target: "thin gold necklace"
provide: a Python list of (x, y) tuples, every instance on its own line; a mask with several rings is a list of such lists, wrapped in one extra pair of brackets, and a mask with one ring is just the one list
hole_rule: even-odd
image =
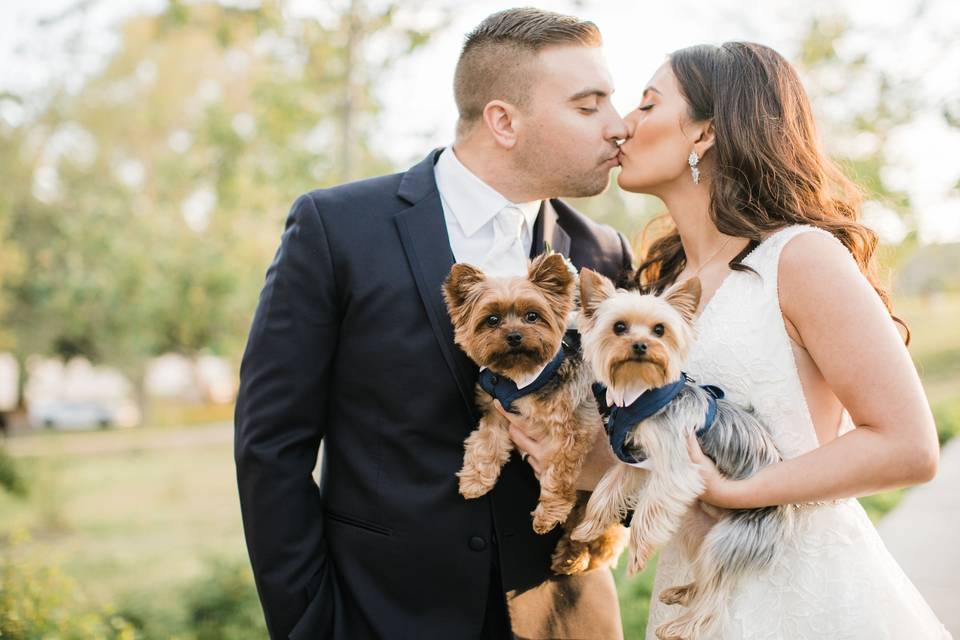
[(698, 277), (701, 271), (715, 259), (723, 250), (729, 243), (733, 238), (733, 236), (729, 236), (725, 242), (719, 247), (717, 251), (712, 254), (708, 260), (701, 264), (699, 268), (695, 271), (691, 277)]

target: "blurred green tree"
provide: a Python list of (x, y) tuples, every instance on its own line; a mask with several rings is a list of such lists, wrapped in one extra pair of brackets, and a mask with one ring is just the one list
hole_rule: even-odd
[[(924, 89), (922, 75), (905, 76), (903, 72), (881, 64), (874, 55), (877, 41), (885, 41), (885, 49), (919, 36), (934, 42), (946, 37), (938, 25), (936, 15), (937, 3), (921, 1), (913, 3), (911, 20), (901, 29), (886, 33), (865, 31), (854, 26), (848, 16), (840, 12), (829, 13), (812, 18), (801, 40), (796, 62), (808, 87), (827, 150), (864, 192), (864, 222), (876, 228), (888, 226), (892, 218), (899, 218), (905, 232), (902, 238), (894, 238), (881, 246), (881, 261), (888, 274), (896, 272), (919, 251), (924, 253), (932, 249), (920, 245), (915, 204), (900, 184), (893, 185), (889, 169), (897, 163), (897, 151), (891, 140), (896, 131), (931, 116), (941, 117), (947, 126), (958, 127), (951, 104), (959, 104), (956, 91), (947, 86), (937, 92)], [(945, 38), (936, 49), (946, 50), (950, 44)], [(945, 58), (938, 55), (931, 63), (940, 64)], [(909, 286), (903, 293), (917, 292)]]
[(25, 124), (0, 130), (0, 163), (12, 174), (11, 189), (0, 197), (0, 238), (16, 237), (16, 251), (0, 250), (4, 325), (21, 360), (28, 354), (80, 355), (121, 367), (139, 383), (148, 357), (171, 351), (188, 354), (207, 351), (235, 358), (241, 349), (257, 295), (283, 223), (283, 209), (301, 192), (361, 175), (388, 172), (389, 164), (370, 143), (379, 106), (373, 89), (391, 64), (427, 42), (432, 30), (403, 26), (423, 22), (404, 16), (399, 2), (380, 2), (374, 8), (359, 0), (329, 6), (320, 20), (291, 16), (280, 0), (268, 0), (253, 9), (173, 1), (159, 15), (136, 15), (121, 24), (119, 45), (102, 70), (73, 93), (61, 88)]

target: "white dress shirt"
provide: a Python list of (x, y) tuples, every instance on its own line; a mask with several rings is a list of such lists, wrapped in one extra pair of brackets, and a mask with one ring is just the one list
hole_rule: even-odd
[[(435, 176), (441, 200), (451, 248), (457, 262), (469, 263), (492, 275), (525, 275), (527, 260), (530, 254), (533, 227), (541, 207), (541, 200), (522, 203), (513, 203), (479, 178), (460, 162), (451, 145), (443, 150), (435, 166)], [(522, 214), (521, 240), (516, 250), (517, 256), (507, 256), (498, 250), (504, 227), (502, 219), (498, 224), (497, 216), (505, 207), (513, 207)]]
[[(450, 245), (456, 261), (472, 264), (490, 275), (527, 275), (526, 267), (531, 249), (533, 227), (541, 207), (542, 200), (523, 203), (512, 203), (460, 163), (451, 145), (443, 150), (435, 166), (435, 176), (443, 208)], [(510, 206), (522, 214), (521, 241), (515, 245), (516, 256), (501, 252), (504, 220), (498, 220), (498, 214)], [(521, 388), (533, 382), (542, 370), (542, 368), (514, 382)]]

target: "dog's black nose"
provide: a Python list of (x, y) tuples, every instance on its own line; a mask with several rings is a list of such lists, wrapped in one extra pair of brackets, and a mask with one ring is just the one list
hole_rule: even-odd
[(634, 343), (632, 346), (634, 353), (638, 355), (644, 355), (647, 350), (647, 345), (644, 343)]
[(506, 339), (509, 345), (513, 347), (519, 346), (522, 342), (522, 334), (518, 332), (512, 332), (506, 335)]

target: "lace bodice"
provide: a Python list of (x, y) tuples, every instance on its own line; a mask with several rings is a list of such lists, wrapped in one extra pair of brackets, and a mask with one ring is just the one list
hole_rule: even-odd
[(782, 455), (789, 459), (817, 447), (818, 441), (806, 402), (779, 303), (777, 279), (780, 252), (789, 240), (803, 232), (820, 233), (835, 240), (831, 234), (820, 229), (798, 225), (780, 230), (758, 245), (742, 262), (757, 272), (733, 271), (727, 276), (696, 320), (698, 337), (685, 366), (688, 373), (703, 384), (720, 384), (735, 403), (753, 409), (760, 420), (770, 426)]
[[(795, 538), (770, 570), (743, 581), (729, 604), (727, 621), (716, 637), (740, 640), (753, 639), (854, 638), (858, 639), (943, 638), (949, 635), (883, 545), (858, 501), (851, 499), (800, 511)], [(825, 230), (799, 225), (784, 228), (765, 239), (742, 261), (757, 273), (734, 271), (727, 276), (696, 320), (698, 336), (684, 369), (700, 383), (722, 386), (730, 400), (752, 410), (771, 432), (784, 458), (799, 456), (819, 446), (779, 304), (778, 277), (779, 258), (786, 243), (801, 233), (819, 233), (837, 241)], [(647, 640), (653, 640), (656, 627), (680, 614), (680, 607), (664, 605), (656, 598), (662, 589), (689, 582), (689, 562), (672, 542), (662, 552), (657, 571), (647, 631)], [(854, 428), (844, 411), (840, 432)]]

